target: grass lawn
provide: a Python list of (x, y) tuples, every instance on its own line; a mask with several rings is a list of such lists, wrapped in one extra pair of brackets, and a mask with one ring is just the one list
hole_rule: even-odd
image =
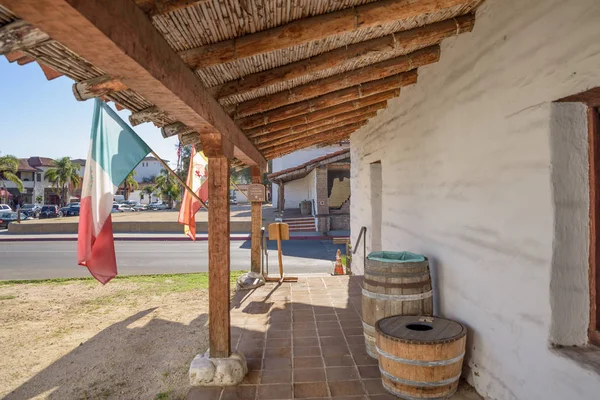
[[(42, 281), (0, 281), (0, 360), (0, 397), (8, 400), (27, 398), (94, 399), (130, 398), (141, 399), (183, 399), (188, 388), (187, 370), (193, 357), (208, 348), (207, 328), (208, 312), (208, 273), (117, 277), (103, 287), (92, 278), (74, 279), (54, 279)], [(236, 272), (231, 275), (232, 289), (241, 273)]]

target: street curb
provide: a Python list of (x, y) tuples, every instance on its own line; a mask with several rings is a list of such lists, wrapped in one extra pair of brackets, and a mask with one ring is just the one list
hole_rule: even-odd
[[(26, 237), (18, 238), (0, 238), (0, 242), (43, 242), (66, 241), (77, 241), (77, 237), (62, 238), (58, 237), (46, 238), (41, 237), (31, 238)], [(150, 238), (146, 237), (115, 237), (113, 241), (188, 241), (192, 241), (187, 237), (154, 237)], [(292, 240), (332, 240), (333, 236), (294, 236), (289, 239)], [(251, 239), (250, 235), (241, 237), (230, 237), (230, 241), (246, 241)], [(196, 239), (196, 241), (207, 241), (209, 237), (201, 237)]]

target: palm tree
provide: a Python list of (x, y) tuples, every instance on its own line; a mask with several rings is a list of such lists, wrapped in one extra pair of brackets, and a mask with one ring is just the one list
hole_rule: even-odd
[(61, 205), (65, 205), (65, 201), (69, 184), (74, 187), (80, 186), (81, 178), (78, 173), (80, 166), (79, 164), (72, 163), (69, 157), (63, 157), (58, 159), (54, 160), (54, 167), (47, 170), (45, 176), (48, 181), (54, 184), (56, 189), (59, 193), (60, 201)]
[(143, 188), (144, 193), (148, 194), (148, 204), (152, 203), (151, 202), (152, 196), (156, 190), (156, 187), (152, 185), (148, 185)]
[(128, 195), (129, 197), (130, 192), (137, 190), (138, 190), (139, 186), (137, 181), (133, 178), (137, 175), (136, 171), (132, 171), (125, 179), (121, 185), (124, 195), (125, 200), (128, 200)]
[[(15, 156), (8, 155), (0, 157), (0, 182), (2, 186), (4, 196), (9, 196), (6, 188), (5, 181), (10, 181), (14, 183), (18, 188), (19, 192), (23, 192), (23, 184), (21, 180), (17, 175), (19, 165), (19, 161)], [(6, 202), (6, 199), (2, 201)]]

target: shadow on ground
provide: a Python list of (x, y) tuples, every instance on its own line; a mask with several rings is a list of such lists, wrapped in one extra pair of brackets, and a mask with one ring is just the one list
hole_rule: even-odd
[[(150, 319), (144, 325), (142, 320), (157, 308), (149, 308), (134, 315), (105, 329), (47, 367), (7, 395), (3, 400), (23, 400), (35, 397), (60, 400), (71, 399), (125, 399), (148, 398), (148, 392), (156, 388), (149, 398), (153, 398), (159, 392), (170, 386), (169, 382), (184, 374), (187, 381), (187, 368), (195, 355), (206, 350), (207, 344), (199, 339), (199, 333), (206, 329), (208, 318), (207, 314), (201, 314), (188, 325), (157, 318)], [(141, 387), (142, 378), (145, 383), (152, 382), (150, 387)], [(182, 358), (187, 361), (180, 366)], [(130, 325), (142, 325), (134, 327)]]

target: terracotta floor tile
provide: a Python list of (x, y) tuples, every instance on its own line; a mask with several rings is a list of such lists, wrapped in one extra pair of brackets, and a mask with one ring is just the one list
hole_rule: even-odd
[(316, 321), (318, 322), (337, 321), (337, 316), (334, 314), (317, 314), (315, 317)]
[(186, 400), (219, 400), (221, 394), (222, 388), (216, 387), (193, 387), (187, 392)]
[(287, 331), (291, 330), (291, 324), (289, 323), (278, 322), (270, 325), (268, 329), (270, 331)]
[(292, 388), (291, 384), (288, 383), (284, 384), (258, 385), (258, 399), (262, 400), (265, 399), (278, 399), (276, 400), (291, 399), (292, 397)]
[(378, 365), (378, 360), (373, 358), (367, 354), (363, 354), (353, 354), (353, 357), (355, 362), (358, 366), (365, 365)]
[(345, 335), (359, 335), (363, 334), (363, 328), (361, 327), (342, 327), (342, 329)]
[(262, 359), (260, 358), (247, 358), (247, 362), (248, 368), (249, 371), (253, 371), (260, 370), (262, 366)]
[(326, 382), (313, 382), (309, 383), (294, 383), (294, 398), (311, 398), (328, 396), (328, 388)]
[[(291, 337), (289, 338), (270, 338), (266, 341), (265, 346), (268, 350), (270, 348), (283, 347), (287, 347), (291, 346)], [(286, 332), (284, 331), (273, 331), (276, 332)]]
[(286, 383), (291, 382), (292, 373), (291, 369), (279, 369), (275, 370), (266, 370), (262, 371), (260, 383), (263, 384), (282, 383)]
[(285, 347), (284, 347), (267, 348), (264, 353), (264, 357), (267, 358), (275, 357), (276, 358), (291, 357), (292, 353), (291, 347), (287, 346)]
[(340, 329), (340, 324), (336, 321), (320, 321), (322, 322), (317, 322), (317, 329), (319, 330), (336, 329)]
[(296, 322), (313, 322), (315, 321), (315, 317), (312, 315), (302, 315), (294, 317), (293, 321)]
[(345, 346), (323, 346), (322, 348), (322, 352), (323, 356), (337, 356), (350, 354), (350, 351), (348, 347), (348, 346), (343, 345)]
[(316, 346), (314, 347), (294, 347), (293, 350), (293, 356), (296, 357), (306, 357), (321, 356), (321, 348)]
[(294, 369), (311, 368), (323, 367), (323, 360), (320, 356), (318, 357), (305, 357), (295, 358), (293, 359)]
[(318, 335), (322, 337), (340, 337), (341, 339), (342, 335), (343, 337), (342, 330), (338, 328), (336, 329), (319, 329), (318, 331)]
[(249, 386), (250, 385), (241, 385), (243, 386), (231, 387), (223, 388), (223, 392), (220, 400), (254, 400), (256, 395), (257, 386), (253, 385)]
[(364, 335), (360, 335), (348, 336), (348, 335), (345, 337), (348, 344), (351, 345), (362, 345), (366, 342), (365, 341)]
[(369, 395), (368, 399), (371, 400), (398, 400), (399, 398), (395, 396), (388, 393), (384, 394), (374, 395)]
[(267, 335), (266, 343), (268, 343), (273, 339), (286, 339), (291, 340), (292, 331), (269, 331), (268, 330)]
[(263, 369), (267, 370), (282, 369), (291, 369), (291, 358), (265, 358), (263, 361)]
[(247, 384), (258, 384), (260, 381), (260, 376), (261, 372), (257, 370), (253, 370), (255, 371), (249, 371), (242, 382), (242, 385)]
[(327, 356), (322, 358), (324, 358), (324, 362), (327, 367), (346, 366), (353, 366), (355, 365), (352, 356), (348, 355), (342, 355), (340, 356)]
[(369, 379), (367, 380), (363, 380), (363, 383), (366, 390), (369, 395), (376, 394), (386, 394), (387, 392), (384, 388), (382, 384), (381, 379)]
[(311, 337), (316, 337), (317, 333), (316, 329), (295, 329), (294, 328), (293, 333), (294, 338)]
[(319, 368), (301, 369), (295, 368), (293, 372), (294, 382), (300, 383), (303, 382), (316, 382), (325, 381), (326, 379), (325, 368)]
[(310, 347), (319, 346), (319, 341), (317, 337), (298, 337), (294, 336), (293, 342), (293, 346), (296, 347)]
[(359, 373), (361, 378), (364, 379), (370, 379), (375, 378), (379, 379), (381, 375), (380, 372), (378, 365), (369, 365), (367, 366), (358, 366)]
[(344, 338), (339, 336), (332, 336), (322, 337), (320, 336), (319, 338), (321, 346), (325, 347), (330, 346), (340, 345), (340, 343), (344, 344)]
[(347, 381), (359, 379), (359, 375), (357, 369), (354, 367), (326, 367), (327, 381)]
[(342, 381), (328, 382), (328, 384), (332, 397), (352, 396), (356, 396), (365, 395), (364, 390), (361, 381), (357, 380), (352, 381)]

